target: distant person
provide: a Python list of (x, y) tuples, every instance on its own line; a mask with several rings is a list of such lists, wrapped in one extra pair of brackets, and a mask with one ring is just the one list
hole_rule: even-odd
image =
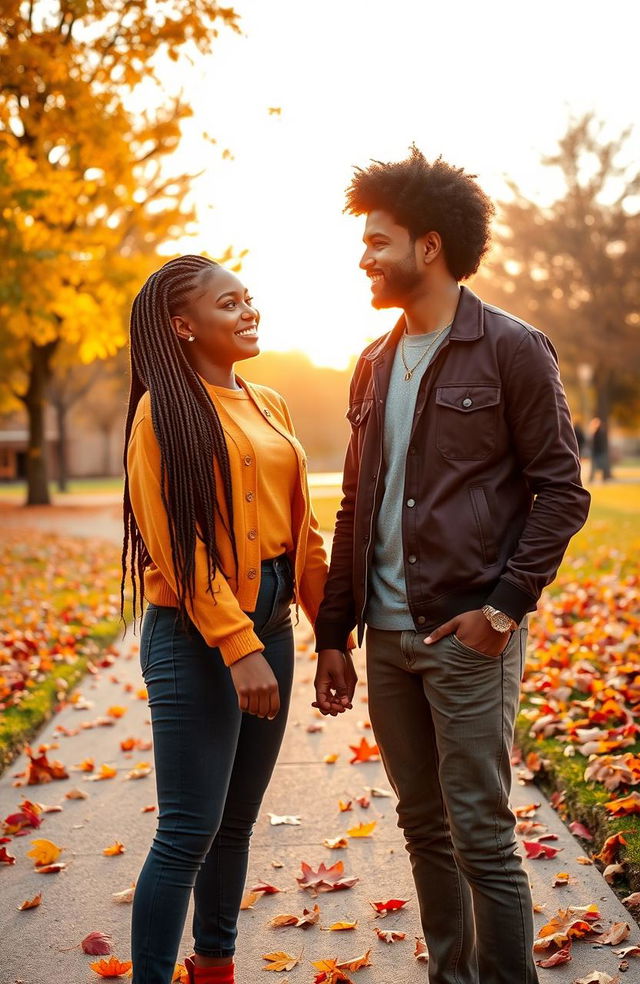
[(600, 418), (594, 417), (590, 423), (589, 429), (590, 443), (591, 469), (590, 470), (589, 481), (594, 481), (600, 473), (604, 482), (611, 477), (610, 457), (609, 452), (608, 435), (606, 426)]
[(573, 422), (573, 427), (580, 459), (584, 458), (588, 443), (587, 436), (581, 422), (580, 418), (576, 418)]
[(134, 300), (131, 318), (131, 391), (125, 434), (124, 557), (132, 574), (135, 612), (147, 600), (139, 653), (151, 711), (159, 813), (155, 838), (137, 883), (132, 914), (133, 984), (171, 984), (190, 897), (193, 890), (195, 954), (186, 960), (190, 984), (233, 984), (237, 914), (245, 886), (250, 835), (278, 754), (285, 727), (292, 682), (294, 652), (290, 605), (299, 602), (313, 624), (322, 595), (328, 566), (309, 499), (305, 453), (295, 437), (285, 400), (272, 390), (245, 382), (235, 372), (235, 363), (257, 356), (259, 313), (239, 277), (200, 255), (172, 259), (150, 277)]
[(440, 159), (430, 164), (414, 146), (408, 160), (358, 169), (347, 193), (347, 211), (366, 217), (361, 267), (370, 279), (373, 307), (402, 309), (394, 330), (365, 348), (351, 382), (348, 415), (353, 429), (344, 470), (343, 500), (337, 516), (329, 577), (317, 622), (316, 707), (334, 714), (338, 698), (350, 691), (344, 663), (349, 633), (357, 623), (360, 639), (365, 626), (370, 718), (389, 780), (398, 796), (398, 818), (406, 837), (428, 950), (430, 984), (532, 984), (538, 980), (533, 955), (532, 902), (514, 831), (515, 818), (509, 807), (511, 749), (524, 662), (528, 612), (534, 611), (542, 589), (553, 580), (569, 540), (588, 517), (589, 494), (582, 486), (576, 441), (553, 347), (540, 331), (481, 300), (459, 282), (473, 275), (487, 249), (493, 207), (472, 176)]

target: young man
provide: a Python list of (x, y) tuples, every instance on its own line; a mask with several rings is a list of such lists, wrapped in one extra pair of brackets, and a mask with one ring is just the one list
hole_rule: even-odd
[(316, 705), (325, 713), (338, 713), (349, 705), (356, 679), (347, 649), (348, 632), (357, 624), (361, 642), (365, 624), (370, 718), (388, 777), (398, 796), (398, 815), (411, 861), (430, 960), (430, 984), (532, 984), (538, 980), (532, 953), (532, 906), (527, 877), (521, 866), (509, 805), (510, 755), (526, 639), (526, 613), (534, 610), (542, 589), (554, 578), (569, 540), (587, 518), (589, 495), (581, 485), (576, 442), (553, 347), (543, 334), (511, 315), (485, 304), (460, 282), (473, 274), (487, 249), (493, 207), (472, 177), (438, 159), (430, 165), (415, 147), (406, 161), (358, 169), (347, 194), (347, 211), (366, 216), (362, 268), (370, 278), (373, 306), (404, 310), (394, 329), (364, 350), (352, 379), (348, 414), (353, 430), (345, 462), (343, 498), (337, 517), (329, 578), (317, 623)]

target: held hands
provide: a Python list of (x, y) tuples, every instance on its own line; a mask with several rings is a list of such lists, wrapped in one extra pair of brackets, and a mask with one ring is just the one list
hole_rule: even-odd
[(455, 634), (461, 643), (468, 647), (488, 656), (498, 657), (504, 650), (509, 642), (510, 632), (498, 632), (492, 628), (490, 623), (480, 609), (462, 613), (440, 626), (424, 639), (425, 644), (429, 645), (450, 634)]
[(336, 649), (324, 649), (318, 653), (317, 669), (314, 683), (316, 694), (316, 699), (311, 706), (318, 708), (322, 714), (334, 716), (352, 708), (352, 701), (357, 681), (357, 677), (350, 652), (345, 653)]
[(232, 680), (238, 696), (238, 702), (240, 710), (272, 721), (280, 710), (280, 701), (278, 683), (268, 662), (259, 650), (249, 654), (231, 665), (230, 669)]

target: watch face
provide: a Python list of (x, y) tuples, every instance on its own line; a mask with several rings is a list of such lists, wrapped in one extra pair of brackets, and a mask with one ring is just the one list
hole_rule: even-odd
[(491, 625), (496, 631), (505, 632), (509, 630), (511, 625), (511, 619), (503, 613), (495, 613), (491, 619)]

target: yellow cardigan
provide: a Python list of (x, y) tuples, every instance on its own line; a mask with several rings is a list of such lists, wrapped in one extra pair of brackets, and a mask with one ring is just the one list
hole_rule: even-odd
[[(260, 583), (260, 537), (249, 539), (248, 531), (259, 530), (259, 523), (269, 521), (261, 512), (257, 494), (256, 455), (260, 453), (226, 411), (221, 402), (209, 388), (209, 394), (219, 414), (226, 438), (230, 465), (235, 537), (238, 556), (238, 575), (236, 579), (231, 543), (220, 520), (216, 520), (216, 538), (224, 570), (230, 573), (228, 581), (218, 570), (213, 581), (213, 595), (207, 591), (207, 569), (206, 552), (201, 539), (195, 541), (195, 590), (192, 603), (187, 600), (188, 614), (209, 646), (219, 647), (225, 664), (230, 665), (252, 652), (265, 649), (246, 614), (255, 610)], [(140, 400), (132, 428), (127, 453), (130, 497), (135, 518), (152, 561), (145, 572), (144, 587), (147, 600), (161, 606), (177, 606), (176, 582), (171, 553), (168, 522), (161, 495), (160, 482), (160, 449), (152, 424), (150, 398), (148, 391)], [(298, 479), (292, 506), (292, 528), (294, 539), (294, 583), (295, 597), (313, 626), (322, 598), (327, 572), (326, 554), (309, 498), (306, 455), (295, 436), (290, 414), (283, 398), (271, 389), (242, 381), (243, 385), (267, 422), (291, 443), (298, 461)], [(216, 464), (217, 484), (222, 487)]]

